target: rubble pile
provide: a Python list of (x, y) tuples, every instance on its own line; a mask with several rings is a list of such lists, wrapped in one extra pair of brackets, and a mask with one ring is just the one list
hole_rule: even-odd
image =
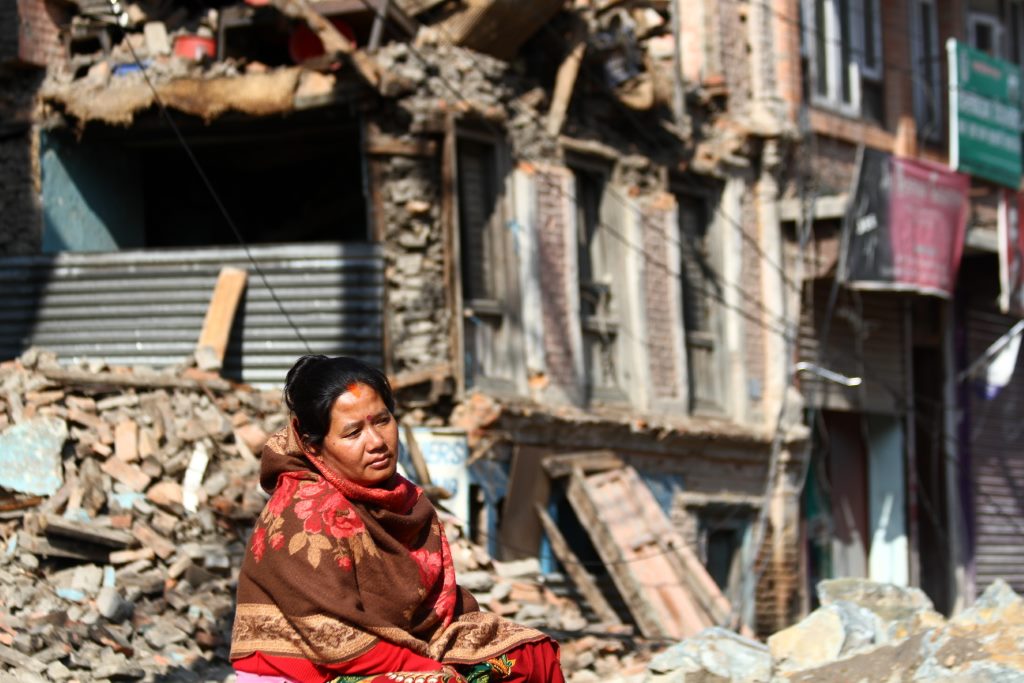
[(234, 578), (244, 552), (245, 535), (266, 499), (258, 488), (259, 452), (268, 434), (284, 424), (280, 394), (241, 388), (191, 369), (172, 374), (91, 367), (76, 370), (57, 366), (53, 359), (30, 350), (21, 360), (0, 365), (0, 535), (4, 542), (0, 560), (0, 671), (7, 667), (18, 681), (113, 680), (147, 679), (177, 671), (188, 681), (225, 658), (233, 606)]
[(823, 683), (835, 681), (1009, 682), (1024, 681), (1024, 656), (1019, 645), (1024, 639), (1024, 601), (1002, 580), (994, 582), (972, 607), (946, 621), (920, 589), (873, 583), (860, 579), (835, 579), (819, 584), (822, 606), (799, 623), (770, 637), (766, 645), (718, 628), (709, 629), (662, 652), (649, 663), (645, 683), (683, 683), (691, 681), (750, 683)]
[[(232, 674), (227, 657), (237, 575), (251, 527), (267, 498), (258, 486), (259, 454), (266, 437), (287, 421), (279, 391), (254, 391), (192, 368), (159, 371), (106, 367), (93, 363), (75, 369), (57, 365), (53, 357), (33, 350), (0, 368), (0, 681), (225, 680)], [(583, 682), (628, 668), (641, 673), (648, 653), (626, 628), (610, 629), (583, 612), (571, 591), (542, 577), (536, 560), (503, 563), (491, 559), (452, 523), (449, 527), (459, 580), (472, 591), (484, 608), (549, 632), (561, 641), (565, 668)]]

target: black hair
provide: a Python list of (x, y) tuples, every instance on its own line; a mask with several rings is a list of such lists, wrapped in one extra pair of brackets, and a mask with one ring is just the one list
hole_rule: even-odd
[(284, 396), (287, 406), (298, 421), (298, 435), (305, 444), (312, 446), (321, 446), (330, 426), (332, 408), (336, 399), (344, 393), (353, 384), (364, 384), (375, 390), (392, 415), (396, 408), (391, 386), (383, 372), (357, 359), (344, 356), (334, 357), (318, 354), (301, 356), (288, 372), (285, 381)]

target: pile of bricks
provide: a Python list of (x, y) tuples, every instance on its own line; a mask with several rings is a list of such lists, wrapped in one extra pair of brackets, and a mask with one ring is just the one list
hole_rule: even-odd
[(47, 356), (32, 353), (0, 367), (0, 532), (0, 672), (6, 666), (15, 680), (132, 680), (174, 675), (170, 680), (200, 680), (226, 668), (226, 650), (233, 610), (234, 581), (245, 549), (245, 537), (267, 497), (258, 489), (259, 452), (267, 435), (284, 422), (280, 394), (233, 387), (222, 380), (186, 373), (165, 374), (109, 370), (96, 366), (77, 370), (57, 367)]
[[(79, 368), (60, 367), (47, 354), (32, 352), (0, 368), (0, 681), (230, 680), (228, 653), (235, 583), (252, 524), (268, 497), (258, 487), (259, 453), (267, 436), (287, 421), (279, 391), (255, 391), (191, 369), (160, 372), (104, 367), (95, 363)], [(541, 575), (536, 560), (500, 563), (464, 538), (456, 524), (449, 525), (459, 580), (477, 596), (482, 607), (551, 633), (562, 642), (564, 668), (578, 681), (606, 680), (611, 671), (643, 665), (628, 628), (616, 631), (596, 623), (569, 588)]]

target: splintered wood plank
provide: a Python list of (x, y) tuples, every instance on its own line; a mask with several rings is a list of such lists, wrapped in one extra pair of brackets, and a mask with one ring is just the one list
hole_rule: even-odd
[(732, 611), (730, 603), (691, 548), (687, 545), (657, 502), (652, 493), (632, 467), (622, 469), (620, 474), (623, 484), (629, 489), (631, 497), (643, 513), (646, 526), (651, 530), (668, 559), (673, 565), (676, 575), (682, 579), (688, 591), (697, 602), (709, 621), (719, 624), (725, 624), (731, 619)]
[(572, 551), (558, 527), (541, 504), (537, 503), (535, 507), (555, 555), (565, 568), (574, 583), (595, 613), (603, 622), (611, 624), (621, 624), (620, 619), (603, 594), (594, 579)]
[[(620, 575), (633, 586), (637, 598), (643, 602), (660, 627), (662, 636), (680, 638), (696, 634), (716, 621), (690, 587), (691, 581), (687, 574), (692, 571), (704, 576), (708, 575), (698, 561), (695, 570), (678, 551), (684, 545), (650, 491), (631, 467), (624, 467), (580, 479), (595, 514), (595, 526), (587, 525), (589, 533), (600, 526), (601, 532), (617, 550), (622, 568), (618, 568), (602, 555), (613, 576)], [(704, 582), (699, 578), (695, 585), (707, 591)], [(633, 602), (626, 600), (633, 610)]]
[(40, 521), (47, 536), (61, 536), (100, 545), (116, 548), (125, 548), (135, 544), (135, 538), (129, 533), (122, 530), (69, 520), (54, 514), (41, 515)]
[(558, 69), (551, 105), (548, 113), (547, 130), (550, 135), (557, 137), (560, 133), (564, 123), (587, 44), (586, 39), (587, 35), (586, 24), (579, 16), (571, 15), (572, 29), (567, 55)]
[(663, 541), (672, 531), (671, 524), (647, 487), (631, 467), (626, 467), (589, 477), (588, 482), (595, 493), (601, 510), (611, 512), (608, 518), (612, 535), (620, 545), (628, 548), (627, 556), (648, 601), (652, 604), (668, 635), (675, 638), (682, 638), (694, 635), (712, 623), (686, 588), (672, 554)]
[(221, 369), (236, 311), (246, 286), (247, 274), (245, 270), (229, 267), (221, 269), (204, 321), (197, 345), (196, 354), (202, 370)]
[(672, 637), (662, 624), (653, 606), (645, 595), (644, 588), (634, 572), (630, 561), (634, 559), (628, 543), (623, 547), (612, 534), (606, 519), (606, 511), (600, 509), (582, 472), (577, 469), (571, 475), (567, 493), (568, 500), (593, 541), (595, 547), (643, 635), (649, 638)]

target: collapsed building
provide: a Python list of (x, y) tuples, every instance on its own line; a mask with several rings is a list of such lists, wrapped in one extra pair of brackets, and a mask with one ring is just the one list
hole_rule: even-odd
[[(445, 503), (469, 524), (473, 538), (499, 559), (538, 556), (547, 570), (589, 567), (576, 578), (612, 596), (607, 616), (634, 621), (644, 635), (680, 637), (712, 622), (767, 633), (793, 621), (807, 607), (799, 560), (798, 487), (807, 439), (796, 400), (786, 401), (795, 304), (783, 262), (779, 208), (781, 170), (797, 135), (778, 86), (789, 65), (768, 58), (792, 40), (792, 26), (755, 2), (536, 2), (387, 0), (102, 3), (25, 0), (2, 10), (0, 131), (3, 163), (0, 277), (4, 282), (0, 355), (12, 359), (34, 345), (56, 353), (61, 362), (166, 367), (191, 358), (221, 269), (230, 266), (248, 273), (219, 368), (224, 377), (262, 387), (278, 385), (295, 357), (306, 352), (357, 355), (386, 369), (398, 386), (407, 448), (422, 451), (434, 483), (457, 494)], [(647, 592), (661, 570), (700, 576), (672, 599)], [(689, 617), (659, 612), (657, 606), (677, 599)]]

